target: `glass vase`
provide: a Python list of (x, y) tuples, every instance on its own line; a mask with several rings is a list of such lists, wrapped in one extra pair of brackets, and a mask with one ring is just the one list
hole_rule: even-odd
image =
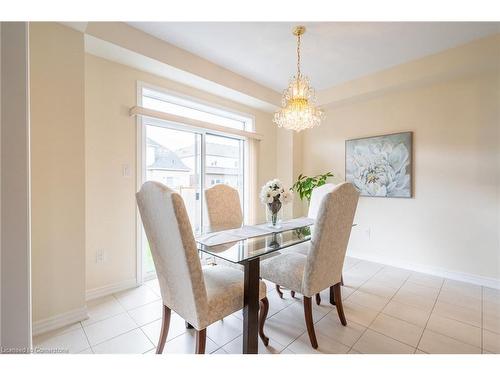
[(270, 203), (266, 205), (266, 217), (267, 223), (269, 227), (277, 229), (281, 228), (282, 216), (282, 203), (277, 200), (276, 200), (272, 203)]

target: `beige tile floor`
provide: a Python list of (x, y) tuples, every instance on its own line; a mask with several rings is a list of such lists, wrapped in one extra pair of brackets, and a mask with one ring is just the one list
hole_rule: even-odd
[[(328, 290), (322, 291), (322, 305), (314, 305), (313, 314), (319, 347), (316, 351), (310, 345), (304, 321), (300, 295), (293, 299), (287, 290), (283, 299), (279, 299), (273, 284), (268, 283), (268, 294), (270, 310), (265, 330), (270, 339), (270, 344), (266, 349), (259, 340), (259, 352), (276, 354), (313, 353), (337, 353), (341, 354), (380, 353), (422, 354), (427, 353), (500, 353), (500, 291), (484, 287), (441, 278), (347, 257), (345, 262), (343, 296), (348, 325), (344, 327), (340, 324), (335, 308), (328, 303)], [(157, 280), (150, 280), (140, 287), (88, 302), (89, 319), (49, 333), (34, 337), (34, 346), (40, 348), (62, 348), (74, 353), (154, 353), (161, 325), (161, 302)], [(216, 354), (241, 353), (242, 327), (242, 312), (238, 312), (207, 328), (207, 352)], [(164, 353), (194, 353), (194, 331), (186, 329), (180, 316), (173, 314)]]

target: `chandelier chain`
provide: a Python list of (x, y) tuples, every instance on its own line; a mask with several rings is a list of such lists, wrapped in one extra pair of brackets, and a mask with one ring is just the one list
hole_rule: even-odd
[(298, 77), (302, 76), (301, 75), (300, 66), (300, 57), (301, 59), (300, 53), (301, 37), (300, 33), (298, 36), (297, 34), (297, 67)]
[(288, 88), (284, 90), (282, 100), (282, 108), (275, 112), (273, 119), (274, 123), (281, 127), (299, 132), (305, 129), (313, 128), (320, 125), (323, 118), (323, 110), (315, 105), (314, 90), (311, 86), (309, 80), (306, 76), (302, 76), (301, 71), (301, 36), (306, 31), (304, 26), (298, 26), (294, 28), (293, 33), (297, 38), (296, 52), (297, 54), (297, 74), (291, 78)]

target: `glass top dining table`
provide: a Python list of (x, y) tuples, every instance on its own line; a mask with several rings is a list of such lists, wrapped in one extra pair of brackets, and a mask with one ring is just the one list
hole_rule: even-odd
[[(273, 228), (273, 232), (249, 238), (245, 238), (225, 243), (210, 246), (197, 241), (198, 250), (206, 254), (237, 264), (243, 264), (253, 259), (262, 257), (275, 252), (310, 240), (314, 225), (310, 225), (302, 226), (292, 229), (288, 229), (285, 227), (278, 229)], [(206, 228), (203, 234), (216, 233), (225, 230), (225, 228), (218, 228), (217, 230), (210, 228)]]
[[(279, 251), (310, 240), (314, 229), (314, 224), (297, 226), (290, 229), (290, 223), (301, 218), (290, 221), (280, 229), (273, 228), (271, 233), (267, 233), (260, 235), (254, 235), (242, 239), (239, 231), (240, 237), (235, 240), (209, 246), (201, 242), (198, 236), (197, 244), (198, 250), (202, 253), (222, 259), (229, 262), (243, 266), (244, 293), (243, 310), (243, 344), (242, 353), (247, 354), (258, 354), (258, 325), (260, 270), (260, 260), (273, 253), (277, 255)], [(205, 238), (210, 234), (224, 233), (227, 228), (206, 228), (201, 235)], [(259, 228), (265, 228), (265, 225), (260, 225)]]
[[(302, 226), (291, 229), (285, 225), (282, 229), (273, 228), (271, 233), (267, 233), (249, 238), (240, 238), (234, 241), (209, 246), (197, 240), (198, 250), (203, 253), (209, 255), (222, 259), (235, 264), (239, 264), (243, 266), (244, 276), (243, 327), (243, 343), (242, 354), (258, 354), (258, 323), (259, 301), (260, 273), (260, 259), (270, 254), (278, 252), (278, 251), (310, 240), (314, 225), (310, 225)], [(221, 233), (228, 228), (205, 228), (202, 234), (206, 238), (206, 234), (212, 234)]]

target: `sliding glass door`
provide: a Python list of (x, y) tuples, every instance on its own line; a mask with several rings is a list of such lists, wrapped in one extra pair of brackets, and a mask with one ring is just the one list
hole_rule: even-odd
[[(220, 134), (213, 134), (160, 120), (143, 119), (142, 160), (141, 164), (142, 174), (142, 181), (158, 181), (178, 192), (183, 198), (191, 223), (195, 235), (199, 234), (207, 222), (207, 216), (203, 193), (204, 189), (220, 183), (227, 184), (237, 189), (240, 194), (240, 202), (244, 202), (244, 140)], [(142, 231), (142, 269), (143, 279), (154, 277), (154, 266), (146, 237)]]
[[(175, 129), (171, 128), (160, 122), (147, 121), (144, 125), (143, 156), (142, 168), (144, 181), (157, 181), (162, 183), (180, 194), (184, 201), (194, 233), (200, 233), (202, 226), (202, 201), (201, 197), (202, 187), (201, 175), (202, 156), (202, 134), (197, 132)], [(143, 273), (146, 278), (154, 272), (154, 267), (147, 239), (143, 233), (142, 245), (143, 249)]]

